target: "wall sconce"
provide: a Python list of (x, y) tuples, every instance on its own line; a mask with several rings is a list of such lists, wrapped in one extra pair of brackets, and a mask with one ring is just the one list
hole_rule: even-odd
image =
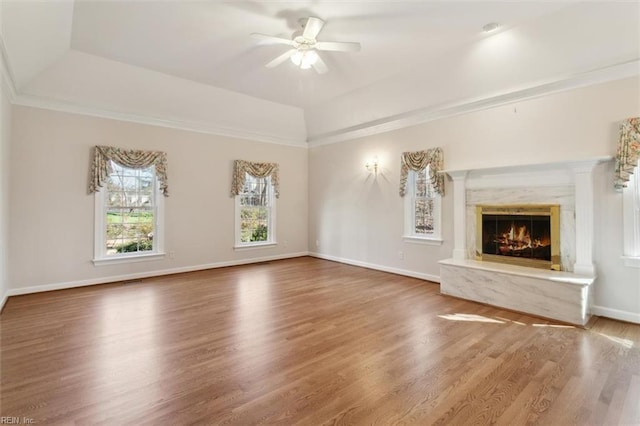
[(374, 173), (377, 174), (379, 165), (377, 156), (372, 159), (374, 160), (369, 160), (365, 163), (365, 167), (370, 173)]

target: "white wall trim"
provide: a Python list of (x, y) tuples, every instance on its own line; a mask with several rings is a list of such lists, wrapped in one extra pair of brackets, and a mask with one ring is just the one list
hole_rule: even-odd
[(396, 274), (420, 279), (437, 283), (440, 283), (440, 277), (436, 275), (427, 274), (408, 270), (391, 267), (365, 262), (350, 259), (314, 252), (309, 252), (309, 256), (315, 257), (321, 259), (333, 261), (350, 265)]
[(522, 101), (582, 87), (635, 76), (639, 75), (640, 59), (630, 61), (571, 75), (565, 75), (505, 91), (491, 94), (481, 97), (471, 98), (456, 102), (432, 106), (382, 118), (365, 123), (313, 136), (308, 136), (307, 140), (310, 147), (326, 145), (391, 131), (433, 121)]
[(535, 181), (538, 187), (574, 186), (573, 177), (568, 168), (562, 169), (547, 167), (543, 170), (524, 172), (512, 172), (500, 173), (498, 172), (494, 174), (490, 172), (483, 174), (474, 173), (470, 174), (466, 187), (468, 190), (504, 188), (506, 185), (510, 188), (521, 187), (531, 187), (531, 182)]
[(212, 123), (189, 121), (173, 117), (157, 117), (116, 111), (101, 107), (83, 105), (68, 101), (57, 100), (38, 96), (23, 94), (17, 94), (11, 103), (17, 105), (96, 117), (155, 126), (235, 138), (274, 144), (306, 148), (306, 141), (302, 139), (298, 140), (260, 132), (251, 131), (241, 128), (223, 127)]
[(594, 158), (572, 161), (564, 161), (548, 163), (524, 164), (460, 170), (443, 170), (438, 173), (453, 174), (467, 172), (465, 188), (471, 190), (484, 189), (507, 188), (530, 187), (534, 181), (536, 187), (575, 186), (575, 171), (585, 169), (591, 170), (597, 164), (613, 160), (612, 156), (600, 156)]
[(632, 268), (640, 268), (640, 257), (632, 256), (622, 256), (622, 258), (624, 266)]
[(596, 305), (591, 306), (591, 313), (595, 315), (609, 318), (619, 320), (633, 323), (640, 324), (640, 313), (619, 310)]
[[(504, 92), (496, 93), (481, 97), (467, 99), (457, 102), (423, 108), (387, 117), (350, 127), (302, 139), (292, 138), (238, 128), (224, 127), (212, 123), (189, 121), (173, 117), (159, 117), (115, 111), (107, 108), (84, 105), (68, 101), (53, 99), (20, 93), (14, 85), (9, 65), (3, 58), (2, 70), (11, 102), (16, 105), (31, 107), (156, 126), (236, 138), (274, 144), (306, 148), (336, 143), (408, 127), (423, 123), (530, 99), (600, 83), (636, 76), (640, 67), (640, 59), (601, 68), (582, 73), (554, 78)], [(0, 38), (0, 49), (5, 56), (3, 43)]]
[[(49, 284), (8, 290), (0, 299), (0, 312), (3, 309), (9, 297), (42, 292), (66, 289), (125, 281), (195, 271), (264, 262), (269, 261), (308, 256), (366, 268), (425, 280), (437, 283), (441, 282), (439, 276), (384, 266), (313, 252), (298, 252), (294, 253), (256, 258), (221, 262), (177, 268), (123, 275)], [(640, 313), (629, 312), (596, 305), (592, 305), (590, 312), (594, 315), (640, 324)]]
[(47, 284), (28, 287), (9, 289), (5, 297), (22, 295), (50, 291), (74, 288), (101, 284), (114, 283), (138, 279), (203, 270), (257, 263), (285, 259), (308, 256), (309, 252), (297, 252), (256, 258), (235, 260), (168, 269), (104, 277), (82, 280)]

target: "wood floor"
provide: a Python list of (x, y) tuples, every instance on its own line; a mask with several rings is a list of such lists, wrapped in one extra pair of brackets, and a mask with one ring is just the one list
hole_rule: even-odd
[(191, 273), (10, 298), (0, 318), (1, 346), (1, 416), (28, 417), (36, 424), (176, 425), (195, 424), (272, 424), (293, 425), (348, 424), (369, 425), (412, 424), (595, 425), (640, 424), (640, 326), (600, 318), (589, 331), (439, 295), (438, 284), (311, 258), (296, 259)]

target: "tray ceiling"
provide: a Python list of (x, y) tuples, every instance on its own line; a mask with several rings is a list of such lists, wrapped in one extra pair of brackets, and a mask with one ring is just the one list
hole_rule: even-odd
[[(418, 2), (328, 2), (74, 1), (54, 2), (2, 1), (2, 33), (4, 55), (17, 93), (26, 103), (40, 101), (68, 103), (78, 109), (103, 110), (124, 116), (151, 117), (159, 121), (196, 124), (202, 130), (247, 137), (302, 142), (358, 128), (417, 111), (433, 110), (536, 85), (543, 81), (639, 61), (639, 3), (587, 2)], [(358, 41), (363, 46), (359, 53), (320, 52), (330, 71), (322, 76), (311, 70), (300, 70), (289, 62), (270, 70), (263, 66), (288, 48), (281, 45), (260, 45), (249, 33), (256, 32), (289, 38), (300, 26), (300, 19), (313, 15), (327, 21), (318, 40)], [(503, 25), (495, 34), (484, 34), (481, 27), (491, 21)]]

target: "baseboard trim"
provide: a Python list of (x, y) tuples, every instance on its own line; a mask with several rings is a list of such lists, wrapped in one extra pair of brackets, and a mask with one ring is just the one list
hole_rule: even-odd
[[(425, 280), (440, 284), (440, 276), (428, 274), (360, 261), (314, 252), (298, 252), (279, 255), (204, 264), (185, 267), (105, 277), (83, 280), (48, 284), (7, 290), (0, 298), (0, 314), (6, 304), (9, 297), (42, 292), (59, 290), (131, 280), (203, 270), (265, 262), (307, 256), (346, 264)], [(640, 324), (640, 314), (601, 306), (593, 305), (591, 309), (591, 314), (618, 320)]]
[(596, 305), (591, 306), (591, 314), (599, 316), (633, 323), (640, 324), (640, 313), (636, 313), (632, 312), (619, 310)]
[(84, 280), (56, 283), (13, 289), (8, 290), (3, 299), (3, 306), (8, 297), (43, 292), (67, 289), (95, 285), (140, 279), (203, 270), (265, 262), (299, 257), (308, 256), (309, 252), (299, 252), (255, 258), (220, 262), (160, 270), (129, 274), (96, 278)]
[(437, 283), (440, 283), (440, 276), (423, 273), (386, 266), (360, 261), (314, 252), (309, 252), (308, 255), (314, 257), (337, 262), (365, 268), (416, 278)]

